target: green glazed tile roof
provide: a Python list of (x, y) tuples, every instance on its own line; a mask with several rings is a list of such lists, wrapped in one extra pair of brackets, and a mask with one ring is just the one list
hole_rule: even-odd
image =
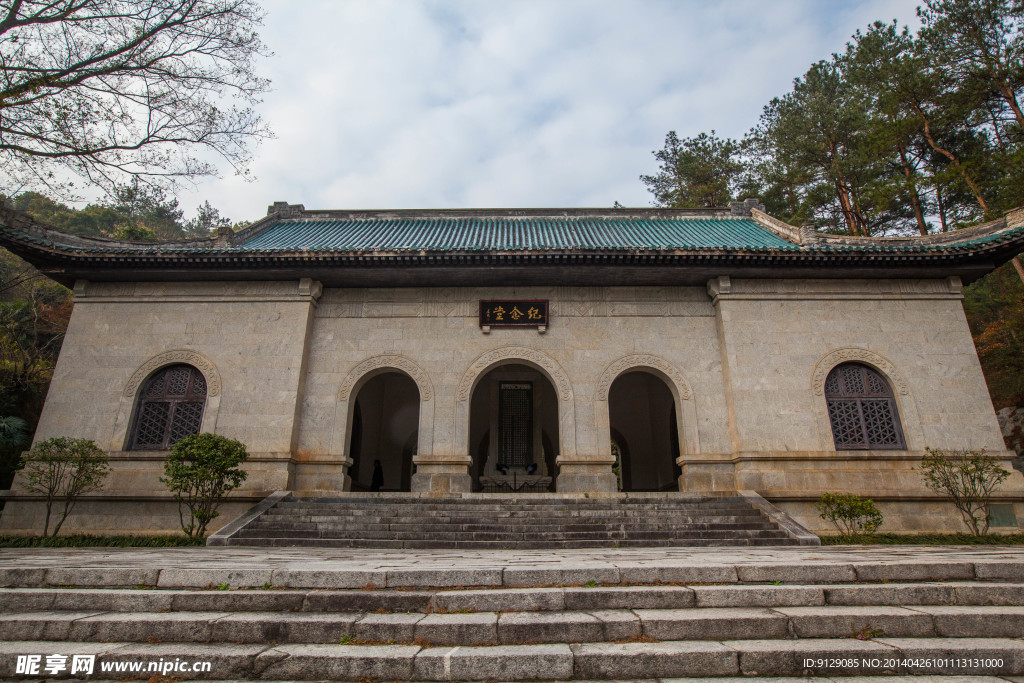
[(245, 250), (410, 251), (629, 250), (748, 249), (772, 249), (799, 250), (799, 246), (787, 241), (749, 218), (703, 218), (557, 216), (553, 217), (409, 218), (367, 218), (317, 221), (293, 220), (278, 222), (237, 246)]

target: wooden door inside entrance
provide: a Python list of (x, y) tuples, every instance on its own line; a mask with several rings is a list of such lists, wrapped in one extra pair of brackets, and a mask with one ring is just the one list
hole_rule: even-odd
[(499, 443), (498, 464), (509, 468), (527, 467), (533, 463), (533, 387), (531, 382), (501, 382), (499, 386)]
[(537, 369), (521, 364), (508, 364), (492, 369), (481, 378), (474, 389), (470, 411), (470, 453), (474, 456), (470, 471), (475, 491), (498, 493), (550, 491), (553, 485), (558, 442), (558, 397), (549, 379)]

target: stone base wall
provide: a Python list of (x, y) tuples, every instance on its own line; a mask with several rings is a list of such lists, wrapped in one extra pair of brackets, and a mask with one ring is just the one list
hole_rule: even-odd
[[(80, 499), (61, 528), (60, 535), (80, 534), (103, 535), (157, 535), (182, 533), (177, 503), (171, 498), (151, 499), (129, 499), (100, 496)], [(45, 502), (36, 500), (21, 500), (14, 499), (6, 502), (0, 522), (0, 534), (11, 535), (41, 535), (44, 527), (45, 515)], [(262, 499), (246, 497), (242, 499), (228, 499), (219, 508), (220, 515), (209, 523), (208, 531), (212, 533), (246, 511)], [(55, 517), (51, 513), (51, 530)]]
[[(918, 499), (908, 497), (903, 499), (880, 497), (872, 498), (884, 516), (883, 525), (878, 529), (878, 533), (899, 533), (912, 534), (970, 532), (959, 512), (950, 502), (933, 497)], [(787, 513), (816, 535), (838, 535), (838, 531), (831, 523), (820, 518), (814, 500), (796, 501), (776, 498), (768, 500)], [(1017, 523), (1014, 527), (994, 526), (989, 529), (991, 534), (1014, 534), (1024, 532), (1024, 503), (1018, 497), (1014, 500), (996, 499), (995, 504), (1012, 505)]]
[[(181, 530), (177, 505), (168, 489), (160, 480), (163, 475), (163, 453), (145, 454), (116, 452), (111, 454), (110, 469), (102, 491), (84, 495), (76, 504), (62, 528), (60, 533), (123, 534), (175, 533)], [(248, 475), (242, 487), (231, 493), (222, 507), (220, 516), (210, 524), (218, 528), (274, 491), (287, 490), (294, 464), (287, 459), (273, 454), (253, 454), (243, 466)], [(20, 472), (15, 478), (0, 520), (0, 534), (41, 534), (45, 519), (45, 504), (25, 489), (25, 477)]]

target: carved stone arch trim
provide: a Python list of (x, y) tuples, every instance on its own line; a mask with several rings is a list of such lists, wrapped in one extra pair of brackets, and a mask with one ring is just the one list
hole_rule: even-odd
[(464, 374), (458, 386), (457, 393), (457, 400), (461, 402), (469, 400), (471, 392), (480, 376), (487, 370), (503, 361), (518, 360), (524, 360), (545, 370), (555, 387), (561, 401), (571, 401), (573, 397), (572, 384), (564, 370), (549, 356), (538, 350), (524, 347), (508, 346), (491, 350), (481, 355), (473, 362)]
[(613, 362), (604, 370), (598, 383), (596, 394), (596, 401), (607, 401), (611, 385), (617, 377), (627, 371), (634, 370), (654, 370), (675, 385), (675, 392), (679, 400), (689, 400), (692, 395), (689, 385), (681, 371), (665, 358), (649, 354), (636, 354), (622, 357)]
[(416, 385), (420, 396), (417, 442), (417, 454), (422, 456), (432, 453), (434, 418), (434, 390), (429, 375), (410, 358), (397, 354), (382, 354), (365, 359), (353, 367), (339, 386), (335, 408), (331, 447), (331, 455), (341, 455), (351, 466), (351, 433), (355, 402), (359, 389), (369, 380), (378, 375), (391, 371), (397, 371), (410, 377)]
[(221, 381), (219, 373), (213, 362), (207, 357), (195, 351), (188, 349), (177, 349), (161, 353), (149, 359), (144, 363), (131, 375), (124, 389), (124, 396), (134, 397), (141, 385), (151, 374), (164, 367), (175, 364), (187, 364), (196, 367), (204, 376), (207, 382), (207, 397), (219, 396), (221, 389)]
[(610, 436), (600, 439), (598, 445), (598, 454), (611, 456), (610, 435), (610, 407), (608, 403), (611, 386), (618, 377), (627, 372), (634, 371), (647, 371), (665, 381), (674, 398), (681, 459), (700, 452), (699, 436), (695, 402), (690, 386), (682, 372), (673, 364), (665, 358), (651, 354), (632, 354), (620, 358), (612, 362), (603, 372), (596, 387), (595, 396), (595, 417), (598, 434)]
[(348, 401), (356, 385), (369, 373), (375, 370), (386, 369), (397, 369), (409, 375), (416, 383), (420, 393), (421, 402), (431, 401), (433, 397), (433, 391), (432, 384), (427, 373), (408, 357), (395, 354), (383, 354), (366, 359), (355, 366), (348, 374), (339, 387), (338, 401)]
[(867, 349), (856, 347), (842, 347), (829, 352), (822, 356), (815, 365), (812, 375), (812, 391), (817, 396), (824, 396), (824, 384), (831, 369), (844, 362), (861, 362), (872, 366), (884, 374), (896, 393), (903, 395), (909, 395), (909, 387), (905, 379), (895, 365), (880, 355)]
[(906, 378), (896, 365), (878, 353), (862, 347), (847, 346), (834, 349), (822, 355), (815, 364), (811, 373), (810, 390), (810, 398), (821, 450), (836, 451), (824, 389), (825, 381), (833, 368), (843, 363), (852, 362), (865, 364), (880, 372), (893, 389), (907, 450), (923, 450), (924, 446), (923, 432), (915, 401)]
[(456, 393), (455, 427), (454, 431), (456, 448), (468, 455), (469, 445), (469, 413), (472, 394), (480, 378), (496, 366), (513, 363), (520, 363), (532, 366), (542, 371), (553, 384), (558, 400), (559, 434), (559, 457), (571, 457), (576, 455), (576, 439), (575, 400), (572, 384), (567, 374), (555, 360), (539, 350), (517, 346), (503, 346), (481, 354), (470, 365), (457, 386)]
[(188, 349), (173, 349), (153, 356), (141, 364), (130, 376), (121, 394), (120, 403), (107, 449), (111, 451), (127, 450), (130, 429), (138, 403), (137, 396), (140, 388), (147, 378), (160, 369), (170, 365), (185, 364), (193, 366), (203, 374), (207, 384), (207, 396), (204, 408), (201, 428), (202, 432), (215, 433), (221, 398), (222, 382), (219, 370), (210, 358), (194, 350)]

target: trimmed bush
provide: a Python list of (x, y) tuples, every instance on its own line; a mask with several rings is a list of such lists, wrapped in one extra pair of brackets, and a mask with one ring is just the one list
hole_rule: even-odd
[(99, 489), (109, 472), (108, 455), (92, 440), (57, 437), (40, 442), (24, 455), (25, 466), (24, 471), (27, 481), (26, 490), (43, 495), (46, 502), (46, 514), (43, 534), (48, 536), (52, 510), (57, 501), (62, 499), (63, 505), (51, 535), (56, 537), (62, 525), (70, 513), (81, 494)]
[[(237, 467), (249, 458), (245, 446), (240, 442), (216, 434), (202, 433), (187, 436), (176, 442), (164, 465), (165, 477), (159, 478), (173, 494), (178, 503), (179, 519), (183, 530), (188, 537), (201, 539), (205, 537), (208, 524), (219, 515), (218, 508), (226, 494), (240, 485), (247, 478), (247, 473)], [(188, 512), (187, 522), (185, 512), (186, 508)]]
[(986, 453), (984, 449), (980, 451), (966, 450), (946, 450), (927, 448), (922, 460), (921, 469), (926, 487), (949, 497), (974, 535), (979, 536), (987, 534), (990, 522), (989, 505), (994, 489), (1011, 474), (999, 464), (999, 459)]
[(829, 521), (837, 528), (841, 536), (848, 537), (860, 534), (872, 534), (883, 524), (883, 515), (871, 499), (864, 499), (852, 494), (825, 493), (818, 500), (817, 509), (821, 518)]

